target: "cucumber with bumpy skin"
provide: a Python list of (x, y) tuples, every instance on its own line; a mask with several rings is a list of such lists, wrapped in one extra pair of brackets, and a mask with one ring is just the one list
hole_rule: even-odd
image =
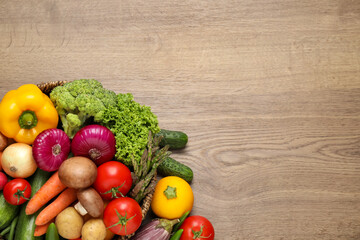
[(193, 172), (190, 167), (187, 166), (170, 157), (168, 157), (158, 166), (157, 170), (160, 175), (164, 177), (169, 176), (177, 176), (183, 178), (186, 182), (191, 182), (193, 178)]
[(20, 206), (16, 205), (12, 205), (7, 202), (6, 201), (4, 197), (2, 192), (0, 192), (0, 230), (4, 229), (9, 226), (12, 222), (12, 220), (16, 217), (18, 212), (20, 208)]
[(169, 145), (169, 149), (180, 149), (185, 147), (188, 141), (188, 137), (186, 133), (179, 131), (175, 131), (162, 129), (155, 135), (160, 136), (162, 136), (162, 138), (159, 144), (162, 147)]
[[(28, 201), (21, 206), (21, 210), (19, 216), (19, 220), (16, 229), (15, 239), (18, 240), (39, 240), (43, 239), (43, 236), (36, 237), (34, 236), (35, 224), (35, 220), (42, 208), (35, 213), (30, 215), (26, 215), (25, 211)], [(49, 178), (51, 176), (51, 172), (44, 171), (38, 168), (34, 174), (30, 179), (29, 181), (32, 189), (31, 196), (32, 197), (41, 187)]]

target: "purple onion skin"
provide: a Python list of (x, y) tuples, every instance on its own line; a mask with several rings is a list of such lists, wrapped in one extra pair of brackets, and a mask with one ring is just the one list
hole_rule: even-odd
[[(136, 233), (131, 239), (132, 240), (169, 240), (171, 235), (172, 227), (174, 224), (178, 222), (178, 220), (157, 219), (155, 219), (140, 228)], [(163, 226), (161, 226), (161, 221), (163, 222)]]
[(98, 166), (108, 161), (112, 160), (115, 154), (116, 150), (116, 141), (113, 133), (109, 129), (105, 127), (100, 125), (93, 124), (84, 127), (79, 130), (72, 139), (71, 148), (72, 153), (76, 156), (81, 156), (89, 158)]
[(58, 170), (62, 162), (66, 160), (69, 154), (70, 150), (71, 143), (69, 138), (63, 130), (53, 128), (55, 129), (49, 129), (45, 130), (38, 135), (34, 141), (32, 148), (33, 154), (34, 159), (40, 169), (50, 172)]

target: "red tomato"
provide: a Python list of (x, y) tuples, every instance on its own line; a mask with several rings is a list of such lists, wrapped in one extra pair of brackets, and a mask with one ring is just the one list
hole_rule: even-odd
[(112, 232), (118, 235), (122, 235), (122, 236), (134, 233), (140, 226), (142, 221), (142, 211), (140, 206), (134, 199), (127, 197), (121, 197), (123, 198), (118, 198), (111, 201), (106, 207), (104, 211), (104, 215), (103, 220), (106, 227)]
[(205, 240), (203, 239), (213, 240), (215, 235), (214, 229), (213, 226), (209, 220), (204, 217), (195, 215), (196, 216), (191, 216), (185, 219), (183, 223), (180, 228), (184, 230), (181, 236), (180, 240)]
[(97, 169), (97, 177), (93, 185), (95, 189), (99, 192), (103, 199), (108, 200), (121, 197), (126, 195), (129, 191), (132, 185), (132, 181), (131, 172), (128, 167), (121, 163), (116, 161), (110, 161), (100, 165)]
[(19, 178), (9, 181), (4, 187), (3, 192), (5, 200), (9, 203), (13, 205), (20, 205), (29, 200), (31, 193), (31, 186), (29, 182), (24, 179)]
[(0, 172), (0, 190), (3, 190), (4, 187), (8, 181), (6, 174), (5, 174), (2, 172)]

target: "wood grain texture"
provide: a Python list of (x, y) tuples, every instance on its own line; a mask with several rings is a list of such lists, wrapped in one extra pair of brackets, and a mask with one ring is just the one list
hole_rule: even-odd
[(194, 171), (193, 189), (195, 194), (195, 206), (192, 213), (206, 216), (214, 225), (217, 239), (267, 240), (272, 239), (360, 239), (360, 1), (354, 0), (262, 0), (256, 1), (234, 0), (211, 1), (199, 0), (171, 1), (108, 0), (100, 1), (15, 0), (11, 1), (1, 0), (0, 7), (0, 96), (22, 84), (83, 78), (96, 78), (105, 86), (117, 92), (132, 92), (136, 100), (151, 107), (158, 116), (161, 127), (185, 132), (190, 136), (187, 148), (172, 154), (175, 158), (190, 166)]

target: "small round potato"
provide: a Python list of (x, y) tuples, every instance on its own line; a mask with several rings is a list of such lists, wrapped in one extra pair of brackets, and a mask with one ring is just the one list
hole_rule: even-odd
[(81, 215), (76, 211), (74, 207), (68, 207), (58, 214), (55, 220), (55, 224), (57, 228), (59, 235), (67, 239), (73, 239), (81, 237), (81, 233), (83, 225), (83, 219)]
[(81, 232), (82, 236), (82, 240), (104, 240), (106, 236), (106, 227), (102, 219), (98, 218), (94, 219), (91, 219), (89, 220), (84, 224)]
[(8, 146), (9, 142), (8, 138), (1, 133), (0, 134), (0, 150), (1, 152)]
[(104, 203), (101, 197), (97, 191), (94, 188), (90, 187), (85, 189), (81, 189), (77, 191), (77, 197), (82, 206), (85, 208), (89, 215), (95, 218), (97, 218), (101, 216), (103, 212), (104, 208)]
[(106, 230), (106, 235), (104, 239), (105, 240), (112, 240), (115, 235), (111, 230), (107, 229)]
[(92, 185), (96, 179), (97, 175), (97, 166), (93, 161), (88, 158), (84, 157), (77, 156), (68, 159), (63, 162), (60, 166), (58, 172), (59, 178), (62, 183), (68, 187), (76, 189), (86, 188)]

